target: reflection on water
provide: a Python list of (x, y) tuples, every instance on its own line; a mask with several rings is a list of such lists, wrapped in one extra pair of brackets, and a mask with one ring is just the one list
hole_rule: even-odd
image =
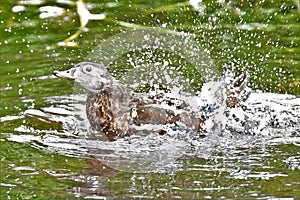
[[(52, 105), (38, 110), (29, 109), (24, 112), (25, 117), (31, 117), (47, 123), (61, 123), (62, 130), (40, 130), (24, 125), (14, 128), (19, 134), (10, 134), (7, 140), (24, 143), (28, 143), (32, 146), (44, 151), (57, 152), (64, 155), (88, 158), (89, 170), (79, 176), (71, 177), (74, 181), (84, 184), (71, 190), (77, 195), (84, 196), (99, 194), (109, 195), (109, 190), (101, 182), (105, 176), (114, 176), (123, 172), (131, 174), (132, 185), (127, 189), (134, 187), (134, 181), (151, 180), (151, 173), (156, 174), (166, 173), (173, 177), (178, 173), (193, 173), (195, 177), (200, 176), (195, 180), (190, 180), (190, 186), (181, 186), (175, 187), (170, 183), (163, 188), (155, 188), (160, 191), (179, 191), (183, 190), (190, 191), (228, 191), (233, 186), (222, 183), (208, 184), (211, 177), (221, 173), (223, 178), (235, 180), (244, 180), (242, 187), (246, 187), (257, 179), (270, 180), (274, 178), (285, 177), (289, 178), (285, 171), (278, 171), (273, 164), (277, 162), (279, 166), (289, 168), (294, 170), (299, 169), (299, 156), (287, 154), (283, 157), (274, 158), (274, 151), (283, 153), (281, 145), (289, 145), (300, 146), (299, 130), (300, 120), (300, 99), (292, 95), (284, 95), (268, 93), (253, 93), (247, 103), (247, 109), (244, 114), (244, 121), (237, 122), (229, 117), (226, 122), (229, 128), (220, 133), (212, 133), (204, 138), (195, 138), (195, 133), (189, 133), (177, 131), (172, 131), (162, 136), (154, 133), (145, 137), (133, 136), (111, 142), (95, 139), (88, 129), (88, 122), (84, 113), (84, 95), (53, 97), (46, 99)], [(290, 188), (297, 187), (300, 183), (297, 181), (289, 184)], [(151, 187), (150, 183), (145, 182), (143, 187)], [(16, 120), (12, 116), (10, 120)], [(256, 196), (262, 196), (258, 192)]]
[[(300, 183), (299, 179), (300, 161), (299, 151), (300, 97), (281, 93), (299, 94), (299, 1), (216, 1), (156, 2), (148, 5), (141, 1), (96, 2), (89, 1), (86, 6), (90, 13), (106, 13), (106, 18), (101, 21), (90, 21), (82, 33), (73, 41), (78, 47), (57, 46), (58, 41), (62, 41), (78, 31), (80, 24), (75, 1), (20, 0), (7, 2), (1, 6), (0, 27), (4, 30), (1, 34), (0, 43), (1, 50), (0, 81), (0, 168), (0, 199), (45, 199), (56, 198), (71, 199), (81, 196), (92, 199), (99, 199), (107, 197), (123, 197), (153, 199), (214, 199), (223, 198), (228, 199), (241, 198), (256, 199), (285, 198), (296, 199), (300, 197)], [(109, 143), (90, 130), (85, 114), (85, 96), (81, 94), (73, 94), (73, 85), (69, 82), (51, 77), (52, 71), (70, 68), (73, 64), (84, 60), (94, 48), (110, 37), (126, 30), (154, 27), (178, 33), (194, 35), (202, 49), (209, 50), (210, 57), (218, 68), (235, 70), (238, 74), (246, 69), (251, 75), (251, 88), (256, 91), (251, 95), (245, 113), (233, 109), (226, 119), (226, 130), (220, 133), (210, 134), (203, 138), (197, 138), (194, 133), (187, 133), (172, 131), (162, 136), (151, 134), (145, 137), (132, 136)], [(153, 64), (156, 58), (149, 56), (152, 52), (142, 55), (131, 53), (110, 64), (115, 76), (120, 77), (126, 69), (130, 69), (136, 65), (147, 66), (147, 61)], [(180, 66), (184, 64), (181, 60), (172, 63), (168, 60), (169, 64)], [(198, 74), (186, 73), (192, 78), (197, 78)]]
[[(55, 97), (50, 97), (47, 101), (51, 102), (51, 106), (42, 108), (38, 110), (34, 109), (29, 109), (24, 112), (24, 116), (14, 116), (6, 117), (3, 121), (14, 120), (22, 118), (33, 118), (44, 123), (59, 123), (62, 129), (54, 130), (41, 130), (28, 126), (22, 124), (14, 129), (19, 134), (11, 134), (8, 139), (12, 141), (23, 142), (35, 142), (46, 148), (65, 154), (80, 154), (87, 155), (98, 158), (114, 168), (119, 170), (123, 170), (122, 161), (129, 168), (125, 170), (130, 170), (134, 169), (129, 163), (138, 164), (133, 162), (142, 162), (141, 166), (144, 171), (149, 167), (150, 171), (161, 170), (159, 166), (159, 162), (167, 162), (160, 165), (165, 168), (167, 163), (172, 164), (172, 161), (192, 155), (197, 156), (202, 156), (214, 152), (223, 151), (223, 148), (236, 148), (248, 146), (274, 145), (284, 143), (293, 143), (297, 145), (299, 138), (297, 138), (300, 122), (300, 99), (292, 95), (284, 95), (268, 93), (252, 93), (247, 103), (247, 110), (241, 115), (245, 115), (236, 122), (236, 118), (228, 117), (226, 123), (227, 129), (220, 133), (211, 133), (204, 138), (197, 138), (197, 133), (190, 132), (174, 131), (170, 130), (166, 135), (161, 136), (154, 133), (145, 137), (143, 136), (134, 135), (113, 142), (102, 140), (98, 137), (99, 133), (89, 130), (89, 123), (85, 115), (84, 95), (78, 95)], [(156, 162), (152, 165), (143, 166), (143, 160), (146, 162)], [(112, 163), (116, 161), (116, 166)]]

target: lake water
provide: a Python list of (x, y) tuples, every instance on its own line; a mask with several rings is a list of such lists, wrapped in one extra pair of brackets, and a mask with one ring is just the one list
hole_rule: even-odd
[[(88, 1), (72, 1), (22, 0), (5, 2), (0, 5), (0, 46), (1, 50), (0, 81), (0, 199), (188, 199), (300, 199), (300, 32), (300, 0), (274, 1), (244, 1), (240, 0), (226, 1)], [(247, 109), (241, 113), (233, 109), (232, 113), (242, 118), (238, 121), (224, 116), (225, 130), (209, 132), (206, 137), (197, 138), (191, 133), (172, 131), (162, 136), (153, 133), (143, 137), (135, 135), (111, 142), (100, 139), (98, 134), (91, 131), (85, 115), (85, 91), (71, 81), (56, 78), (51, 74), (55, 70), (67, 70), (74, 64), (88, 60), (104, 63), (115, 77), (139, 92), (157, 86), (178, 88), (193, 93), (200, 90), (204, 83), (219, 77), (228, 69), (237, 75), (247, 70), (251, 77), (249, 86), (253, 91), (246, 103)], [(91, 13), (99, 15), (89, 15), (85, 9)]]

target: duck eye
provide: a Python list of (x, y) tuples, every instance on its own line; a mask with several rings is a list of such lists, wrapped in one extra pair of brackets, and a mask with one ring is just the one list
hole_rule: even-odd
[(91, 72), (92, 71), (92, 67), (89, 65), (87, 66), (85, 67), (87, 68), (85, 68), (87, 72)]

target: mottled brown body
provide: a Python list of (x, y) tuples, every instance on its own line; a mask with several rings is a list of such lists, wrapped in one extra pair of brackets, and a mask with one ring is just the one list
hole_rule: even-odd
[(111, 141), (119, 137), (123, 137), (132, 133), (141, 133), (139, 134), (155, 132), (162, 134), (166, 131), (161, 129), (151, 130), (142, 130), (136, 127), (142, 126), (146, 124), (161, 125), (180, 123), (192, 130), (197, 131), (201, 130), (201, 124), (205, 122), (205, 117), (196, 117), (196, 114), (192, 112), (188, 113), (178, 106), (181, 110), (179, 114), (175, 114), (173, 110), (160, 107), (161, 102), (152, 97), (143, 96), (139, 95), (137, 96), (130, 95), (129, 91), (121, 85), (115, 85), (99, 91), (96, 93), (89, 92), (86, 105), (87, 115), (91, 125), (94, 129), (99, 130), (106, 134)]
[[(157, 132), (161, 134), (166, 133), (162, 125), (172, 124), (174, 127), (185, 128), (194, 131), (201, 131), (202, 124), (207, 120), (207, 116), (200, 116), (197, 110), (193, 112), (187, 109), (189, 107), (184, 102), (180, 102), (180, 105), (175, 104), (169, 99), (165, 99), (163, 95), (152, 96), (148, 94), (142, 94), (134, 93), (125, 86), (116, 80), (109, 73), (104, 65), (90, 62), (83, 62), (75, 65), (75, 67), (65, 71), (55, 71), (52, 73), (56, 76), (74, 80), (88, 90), (86, 105), (86, 112), (90, 123), (93, 128), (106, 134), (109, 140), (114, 140), (123, 137), (132, 133), (150, 133)], [(234, 80), (232, 75), (225, 74), (223, 78), (230, 78), (230, 82), (226, 82), (220, 89), (225, 92), (220, 98), (220, 103), (225, 102), (226, 106), (230, 108), (240, 106), (240, 103), (246, 100), (251, 93), (245, 89), (249, 78), (248, 73), (244, 73)], [(143, 125), (157, 125), (152, 129)]]

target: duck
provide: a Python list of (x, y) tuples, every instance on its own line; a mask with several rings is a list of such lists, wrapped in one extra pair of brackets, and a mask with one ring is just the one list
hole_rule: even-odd
[[(86, 107), (86, 114), (92, 128), (104, 134), (111, 141), (136, 133), (148, 134), (154, 132), (162, 135), (166, 133), (165, 126), (178, 130), (188, 130), (197, 132), (201, 132), (203, 125), (213, 111), (213, 106), (207, 105), (199, 108), (199, 112), (189, 109), (187, 103), (172, 97), (167, 98), (162, 94), (139, 93), (135, 92), (127, 86), (114, 78), (108, 71), (106, 67), (102, 64), (90, 62), (80, 62), (70, 69), (63, 71), (54, 71), (53, 75), (60, 78), (70, 79), (78, 83), (87, 90)], [(245, 72), (233, 80), (232, 75), (225, 74), (222, 80), (226, 80), (225, 93), (226, 98), (223, 99), (227, 108), (233, 108), (241, 105), (242, 102), (246, 101), (251, 93), (245, 89), (249, 79), (249, 74)]]

